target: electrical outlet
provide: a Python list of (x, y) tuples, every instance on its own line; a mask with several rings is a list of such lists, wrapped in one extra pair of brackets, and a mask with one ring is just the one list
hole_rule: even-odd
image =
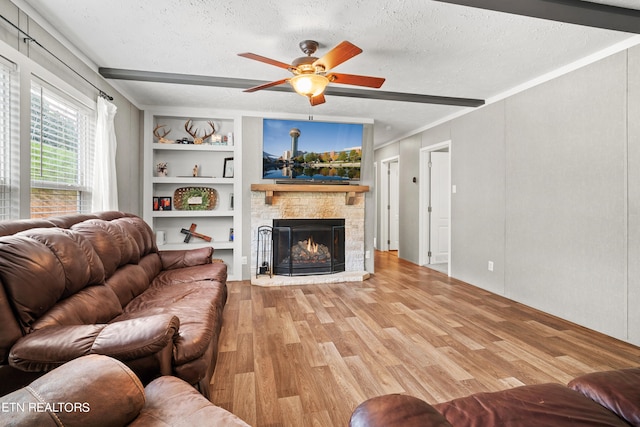
[(370, 259), (370, 251), (365, 251), (365, 257), (366, 259)]
[(248, 263), (248, 258), (245, 256), (244, 255), (241, 259), (242, 265), (247, 265)]
[(492, 261), (488, 261), (488, 270), (492, 272), (494, 271), (494, 262)]

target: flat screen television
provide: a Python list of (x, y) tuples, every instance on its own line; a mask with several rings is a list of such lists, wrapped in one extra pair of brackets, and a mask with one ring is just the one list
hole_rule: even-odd
[(363, 124), (358, 124), (312, 121), (269, 119), (263, 119), (263, 179), (314, 181), (360, 181), (360, 175), (363, 137)]

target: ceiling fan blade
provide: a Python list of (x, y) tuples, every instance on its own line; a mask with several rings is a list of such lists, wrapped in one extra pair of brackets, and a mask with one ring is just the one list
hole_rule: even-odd
[(252, 87), (244, 90), (243, 92), (253, 92), (264, 89), (279, 85), (287, 82), (289, 80), (287, 79), (283, 79), (281, 80), (275, 81), (264, 84), (257, 86)]
[(334, 83), (362, 86), (376, 88), (380, 88), (384, 82), (385, 78), (357, 75), (337, 73), (332, 73), (326, 76)]
[(251, 53), (239, 53), (238, 56), (244, 57), (250, 59), (251, 59), (265, 63), (276, 66), (281, 68), (288, 69), (292, 66), (291, 65), (259, 55)]
[(357, 55), (362, 53), (362, 49), (347, 41), (343, 41), (322, 57), (314, 62), (313, 66), (321, 65), (327, 70), (331, 69)]
[(323, 94), (322, 93), (318, 95), (313, 97), (311, 97), (309, 98), (311, 106), (314, 106), (319, 105), (323, 103), (325, 103), (325, 98)]

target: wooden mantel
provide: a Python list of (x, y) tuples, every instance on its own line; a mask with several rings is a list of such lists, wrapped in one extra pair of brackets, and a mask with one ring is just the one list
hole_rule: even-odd
[(265, 191), (265, 204), (272, 205), (273, 194), (276, 192), (341, 192), (346, 194), (346, 205), (352, 205), (355, 200), (356, 193), (369, 192), (369, 186), (363, 185), (348, 185), (304, 184), (251, 184), (251, 191)]

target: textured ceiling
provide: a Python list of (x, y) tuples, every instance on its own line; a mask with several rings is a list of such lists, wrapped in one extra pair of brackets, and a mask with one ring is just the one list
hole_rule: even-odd
[[(313, 39), (320, 43), (319, 56), (343, 40), (349, 40), (365, 51), (336, 68), (338, 72), (386, 77), (382, 90), (444, 96), (487, 99), (633, 36), (625, 33), (549, 21), (424, 0), (386, 0), (318, 1), (240, 0), (229, 1), (209, 0), (14, 0), (18, 6), (35, 11), (98, 67), (104, 67), (277, 81), (289, 76), (286, 70), (236, 56), (241, 52), (251, 52), (288, 63), (302, 54), (297, 45), (303, 39)], [(460, 107), (327, 96), (327, 103), (311, 108), (305, 98), (292, 93), (270, 92), (243, 93), (240, 89), (229, 89), (143, 82), (113, 81), (138, 106), (169, 105), (252, 111), (258, 114), (312, 114), (316, 117), (333, 116), (375, 119), (375, 145), (402, 137), (428, 124), (460, 111)], [(608, 0), (597, 3), (638, 8), (638, 0)]]

